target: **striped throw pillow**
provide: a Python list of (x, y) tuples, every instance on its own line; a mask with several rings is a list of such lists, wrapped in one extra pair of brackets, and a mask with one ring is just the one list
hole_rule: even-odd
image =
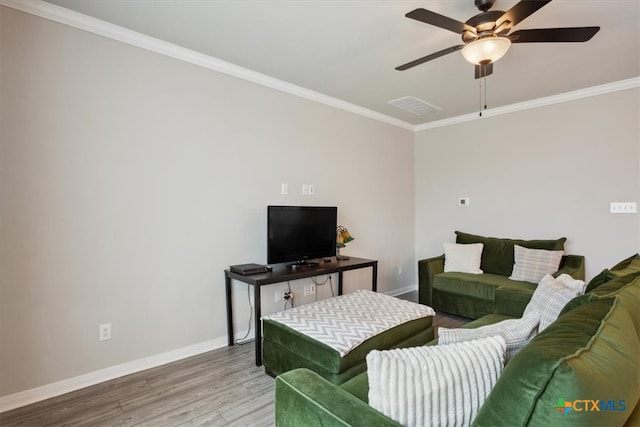
[(380, 351), (374, 349), (366, 357), (369, 386), (369, 405), (405, 426), (470, 425), (488, 395), (497, 381), (503, 369), (506, 342), (502, 337), (497, 336), (472, 341), (440, 346), (427, 346)]
[(540, 323), (537, 332), (541, 332), (558, 318), (559, 314), (567, 303), (577, 296), (583, 295), (586, 286), (584, 281), (575, 279), (567, 274), (563, 274), (556, 278), (548, 274), (543, 277), (533, 294), (531, 299), (524, 311), (523, 317), (535, 311), (540, 312)]
[(524, 281), (532, 283), (538, 283), (547, 274), (552, 274), (558, 270), (563, 255), (563, 251), (556, 251), (537, 249), (530, 249), (518, 245), (514, 245), (514, 258), (515, 262), (511, 276), (509, 278), (513, 280)]
[(438, 345), (445, 345), (460, 342), (474, 340), (497, 335), (502, 336), (506, 342), (505, 362), (507, 362), (519, 351), (526, 346), (537, 333), (540, 320), (540, 313), (533, 309), (531, 312), (519, 319), (508, 319), (492, 324), (476, 328), (452, 328), (452, 329), (440, 327), (438, 330)]

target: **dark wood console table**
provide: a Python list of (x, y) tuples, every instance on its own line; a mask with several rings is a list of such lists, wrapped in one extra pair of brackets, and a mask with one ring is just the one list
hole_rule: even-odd
[(225, 278), (228, 336), (228, 346), (234, 346), (234, 340), (231, 284), (234, 279), (254, 286), (254, 310), (255, 332), (255, 359), (257, 367), (262, 365), (261, 309), (261, 287), (267, 285), (317, 276), (334, 273), (338, 273), (338, 295), (341, 295), (343, 290), (342, 281), (343, 272), (351, 270), (372, 267), (372, 291), (377, 291), (377, 260), (373, 260), (351, 257), (347, 260), (337, 260), (334, 256), (330, 262), (319, 261), (319, 266), (290, 269), (284, 264), (273, 265), (273, 270), (269, 272), (250, 275), (241, 275), (228, 270), (224, 270)]

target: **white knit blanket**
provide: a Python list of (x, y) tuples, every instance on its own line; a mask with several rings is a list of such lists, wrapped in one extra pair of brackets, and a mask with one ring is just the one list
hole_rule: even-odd
[(367, 339), (406, 322), (420, 318), (434, 316), (436, 311), (427, 306), (366, 290), (360, 290), (353, 293), (319, 301), (262, 317), (262, 319), (276, 321), (312, 338), (334, 349), (343, 357)]

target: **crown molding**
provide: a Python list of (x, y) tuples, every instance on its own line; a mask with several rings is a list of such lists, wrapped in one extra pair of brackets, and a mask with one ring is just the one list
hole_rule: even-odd
[(640, 77), (636, 77), (628, 79), (560, 94), (531, 100), (490, 109), (483, 110), (481, 118), (477, 112), (459, 116), (418, 125), (413, 128), (415, 132), (458, 124), (462, 123), (511, 113), (580, 99), (640, 87)]
[(623, 90), (640, 87), (640, 76), (625, 80), (495, 108), (484, 110), (481, 118), (477, 112), (417, 125), (332, 97), (247, 69), (219, 59), (112, 24), (70, 10), (41, 0), (0, 0), (0, 4), (11, 8), (131, 45), (192, 64), (248, 81), (276, 90), (336, 108), (407, 130), (415, 132), (467, 122), (540, 107)]
[(350, 103), (343, 100), (325, 95), (236, 65), (219, 59), (121, 27), (41, 0), (0, 0), (0, 4), (14, 9), (102, 36), (179, 60), (232, 76), (299, 97), (343, 110), (368, 118), (408, 130), (413, 131), (415, 125)]

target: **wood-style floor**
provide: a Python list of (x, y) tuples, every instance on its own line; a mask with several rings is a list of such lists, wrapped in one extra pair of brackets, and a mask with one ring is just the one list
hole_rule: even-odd
[[(250, 343), (216, 350), (113, 380), (0, 414), (0, 426), (59, 426), (64, 425), (97, 426), (274, 426), (274, 379), (264, 373), (264, 369), (254, 365), (254, 344)], [(434, 319), (434, 327), (456, 327), (466, 323), (468, 319), (439, 313)], [(401, 297), (411, 300), (418, 300), (414, 292)]]

